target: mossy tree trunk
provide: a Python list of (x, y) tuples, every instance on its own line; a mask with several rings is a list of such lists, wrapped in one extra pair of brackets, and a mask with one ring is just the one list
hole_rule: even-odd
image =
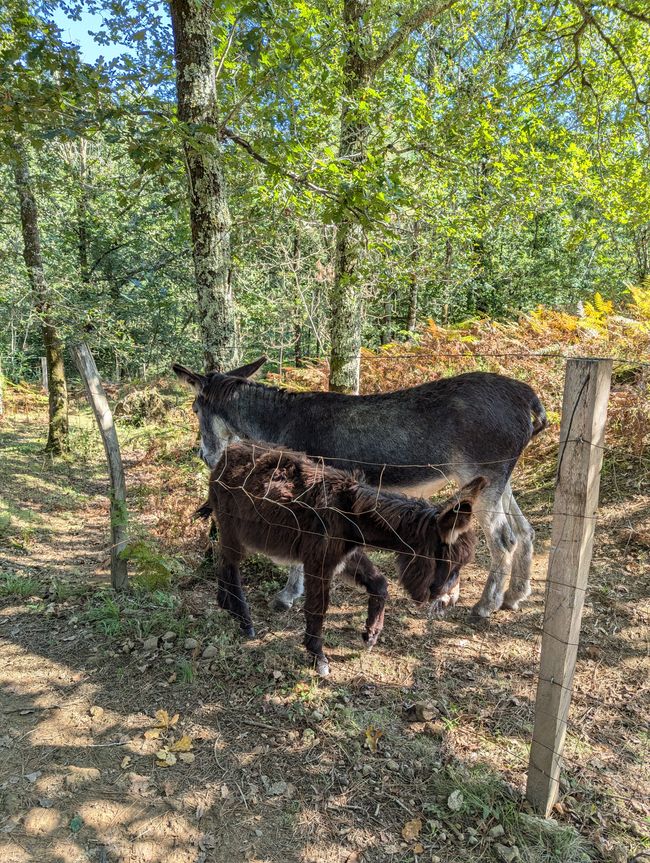
[(212, 22), (213, 4), (204, 0), (171, 0), (170, 4), (174, 41), (178, 114), (185, 135), (184, 150), (190, 197), (190, 216), (199, 319), (203, 342), (206, 368), (224, 370), (237, 364), (239, 357), (239, 341), (233, 293), (230, 241), (231, 221), (217, 131), (218, 126)]
[[(362, 326), (362, 285), (360, 269), (365, 254), (366, 240), (362, 226), (343, 200), (336, 228), (335, 267), (330, 299), (331, 317), (330, 333), (331, 345), (329, 388), (332, 392), (359, 393), (360, 357)], [(371, 75), (370, 63), (372, 36), (369, 19), (370, 0), (344, 0), (343, 11), (345, 42), (343, 63), (344, 89), (340, 124), (339, 161), (346, 174), (352, 174), (366, 159), (370, 126), (366, 115), (358, 109), (364, 88), (368, 86)]]
[[(378, 47), (374, 48), (371, 18), (373, 5), (370, 0), (343, 0), (343, 90), (339, 146), (339, 163), (351, 189), (355, 184), (349, 180), (367, 161), (371, 124), (363, 93), (372, 83), (384, 65), (412, 32), (454, 5), (457, 0), (438, 0), (427, 2), (402, 16), (400, 25)], [(361, 222), (344, 193), (341, 198), (336, 228), (335, 271), (330, 297), (331, 319), (330, 391), (358, 393), (360, 380), (360, 357), (363, 317), (363, 264), (366, 253), (367, 239)]]
[(19, 199), (23, 242), (23, 253), (31, 288), (34, 308), (41, 322), (43, 340), (46, 358), (49, 383), (49, 419), (46, 451), (59, 455), (68, 449), (68, 405), (64, 361), (64, 346), (55, 323), (50, 294), (46, 283), (41, 252), (37, 203), (32, 189), (27, 148), (24, 142), (17, 138), (13, 140), (14, 160), (14, 178)]

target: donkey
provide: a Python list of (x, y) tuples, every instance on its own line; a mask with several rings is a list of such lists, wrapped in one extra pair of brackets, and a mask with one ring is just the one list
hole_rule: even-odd
[(218, 590), (219, 604), (240, 621), (241, 628), (248, 636), (255, 633), (240, 580), (239, 565), (246, 552), (260, 552), (281, 563), (300, 563), (304, 566), (306, 634), (304, 643), (320, 676), (329, 674), (329, 663), (323, 652), (322, 632), (333, 574), (340, 573), (367, 589), (368, 597), (368, 617), (363, 638), (370, 647), (375, 644), (382, 629), (387, 592), (385, 580), (361, 549), (367, 545), (394, 552), (401, 584), (415, 601), (423, 603), (452, 592), (458, 582), (460, 568), (472, 558), (477, 538), (470, 528), (472, 501), (487, 482), (481, 476), (460, 491), (457, 496), (438, 506), (372, 487), (359, 474), (337, 469), (299, 453), (241, 441), (228, 447), (211, 474), (208, 503), (197, 512), (204, 516), (210, 509), (219, 527), (221, 562)]
[[(487, 619), (497, 608), (517, 609), (529, 594), (534, 531), (522, 513), (512, 493), (510, 478), (519, 457), (530, 440), (547, 426), (546, 413), (533, 389), (523, 382), (494, 373), (474, 372), (441, 379), (406, 389), (374, 395), (354, 396), (328, 392), (292, 392), (247, 380), (266, 362), (265, 356), (226, 374), (213, 372), (203, 375), (175, 363), (173, 370), (196, 394), (192, 409), (198, 414), (201, 436), (199, 455), (213, 468), (230, 442), (242, 439), (264, 441), (298, 450), (337, 466), (363, 471), (370, 485), (428, 497), (451, 479), (460, 487), (482, 474), (488, 482), (475, 499), (473, 510), (485, 534), (491, 558), (490, 569), (481, 598), (472, 611), (474, 619)], [(277, 600), (279, 607), (289, 607), (302, 592), (302, 570), (295, 566)], [(441, 599), (440, 606), (456, 603), (457, 592)]]

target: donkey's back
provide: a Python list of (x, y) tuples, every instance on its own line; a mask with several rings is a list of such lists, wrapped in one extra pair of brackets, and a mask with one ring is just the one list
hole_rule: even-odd
[(274, 441), (311, 454), (321, 456), (340, 467), (361, 467), (370, 483), (423, 494), (433, 491), (450, 478), (462, 484), (480, 474), (508, 478), (521, 453), (532, 437), (546, 426), (546, 413), (534, 390), (526, 383), (494, 373), (472, 372), (423, 384), (412, 388), (374, 395), (348, 396), (331, 393), (298, 394), (288, 402), (284, 420), (279, 423)]

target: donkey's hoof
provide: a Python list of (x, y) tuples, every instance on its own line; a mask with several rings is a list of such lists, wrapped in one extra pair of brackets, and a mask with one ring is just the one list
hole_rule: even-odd
[(322, 677), (327, 677), (330, 673), (330, 668), (329, 663), (327, 659), (324, 655), (314, 657), (314, 667), (318, 675)]
[(255, 638), (256, 633), (254, 628), (252, 624), (250, 625), (242, 625), (241, 629), (242, 631), (242, 635), (246, 638)]
[(286, 611), (292, 608), (293, 602), (292, 600), (289, 600), (280, 594), (276, 594), (273, 598), (271, 602), (271, 606), (273, 610), (280, 611)]
[(520, 607), (521, 599), (509, 599), (505, 597), (499, 610), (519, 611)]
[(380, 632), (370, 632), (364, 631), (362, 635), (363, 640), (365, 643), (368, 650), (375, 646), (379, 640)]
[(438, 598), (431, 603), (429, 609), (429, 616), (443, 619), (449, 606), (448, 597)]
[(476, 628), (486, 628), (489, 624), (490, 616), (490, 612), (480, 605), (475, 605), (471, 611), (468, 620), (469, 623)]
[(522, 593), (512, 593), (508, 590), (504, 596), (501, 607), (501, 609), (515, 611), (519, 611), (522, 603), (528, 596), (530, 592)]

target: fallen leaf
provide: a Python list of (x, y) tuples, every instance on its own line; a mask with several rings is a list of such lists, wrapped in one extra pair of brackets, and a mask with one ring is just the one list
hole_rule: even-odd
[(419, 838), (422, 827), (422, 822), (418, 817), (405, 823), (404, 827), (402, 829), (402, 835), (405, 841), (411, 842)]
[(175, 714), (170, 720), (170, 718), (167, 710), (163, 709), (156, 711), (155, 715), (157, 723), (156, 727), (166, 729), (175, 726), (179, 720), (179, 713)]
[(161, 735), (163, 729), (159, 727), (155, 727), (157, 728), (153, 728), (147, 729), (144, 733), (144, 738), (148, 740), (159, 739)]
[(163, 747), (156, 753), (157, 765), (161, 767), (168, 767), (172, 766), (177, 763), (176, 755), (168, 750), (167, 747)]
[(418, 842), (413, 848), (413, 850), (414, 854), (419, 855), (423, 854), (425, 850), (423, 845), (422, 844)]
[(458, 811), (462, 808), (464, 799), (461, 790), (454, 790), (449, 796), (447, 800), (447, 804), (448, 808), (452, 811)]
[(120, 764), (121, 769), (125, 769), (130, 765), (132, 760), (130, 756), (126, 755), (122, 760)]
[(193, 743), (191, 738), (187, 735), (183, 735), (178, 741), (169, 746), (169, 750), (173, 752), (189, 752), (193, 747)]
[(282, 780), (271, 784), (267, 787), (266, 791), (268, 796), (282, 796), (287, 792), (288, 788), (288, 784)]
[(377, 752), (378, 744), (379, 739), (383, 736), (383, 732), (379, 729), (372, 725), (369, 725), (365, 730), (365, 736), (364, 745), (373, 753)]
[(220, 790), (221, 798), (224, 799), (228, 798), (230, 794), (230, 790), (226, 783), (222, 784)]
[(183, 752), (179, 753), (179, 760), (185, 763), (193, 763), (195, 759), (194, 753)]

